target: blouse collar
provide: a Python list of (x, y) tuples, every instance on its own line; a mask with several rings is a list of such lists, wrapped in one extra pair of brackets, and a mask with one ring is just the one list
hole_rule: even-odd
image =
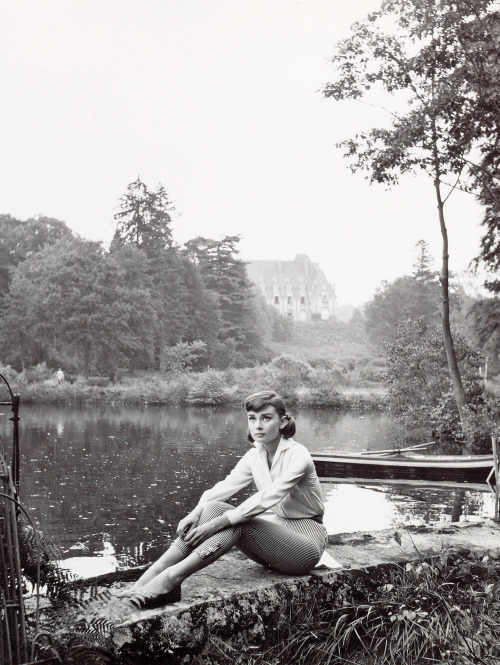
[[(275, 455), (279, 454), (283, 451), (291, 447), (293, 440), (292, 438), (287, 439), (282, 436), (276, 451)], [(260, 453), (264, 451), (265, 453), (265, 449), (263, 445), (260, 441), (254, 441), (255, 446)]]

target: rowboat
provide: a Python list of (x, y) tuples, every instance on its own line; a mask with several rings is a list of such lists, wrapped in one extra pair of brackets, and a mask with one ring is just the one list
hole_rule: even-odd
[(318, 476), (322, 478), (366, 478), (397, 479), (478, 483), (485, 483), (494, 466), (494, 455), (432, 455), (415, 452), (415, 446), (397, 451), (369, 451), (353, 453), (341, 452), (311, 452)]

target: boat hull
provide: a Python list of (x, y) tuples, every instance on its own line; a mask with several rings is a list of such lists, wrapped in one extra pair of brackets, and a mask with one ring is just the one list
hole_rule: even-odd
[(474, 456), (470, 458), (459, 458), (432, 456), (411, 457), (399, 456), (378, 458), (372, 457), (325, 454), (312, 454), (318, 476), (322, 478), (366, 478), (420, 480), (437, 482), (442, 481), (477, 483), (486, 483), (487, 478), (493, 466), (493, 456)]

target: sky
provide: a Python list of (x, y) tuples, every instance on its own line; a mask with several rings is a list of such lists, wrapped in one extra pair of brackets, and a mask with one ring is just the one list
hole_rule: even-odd
[[(241, 234), (240, 255), (243, 260), (292, 260), (297, 253), (308, 254), (335, 287), (339, 304), (359, 306), (370, 299), (381, 282), (411, 273), (416, 259), (415, 243), (424, 238), (439, 268), (441, 238), (432, 181), (424, 175), (406, 177), (392, 190), (369, 184), (362, 173), (352, 174), (336, 143), (359, 131), (388, 122), (385, 110), (360, 102), (340, 103), (322, 98), (321, 89), (335, 77), (330, 60), (337, 41), (348, 34), (349, 26), (380, 5), (376, 0), (114, 0), (0, 0), (0, 60), (1, 68), (0, 141), (3, 169), (0, 191), (0, 212), (24, 219), (40, 214), (63, 220), (76, 234), (109, 244), (115, 228), (113, 217), (128, 184), (139, 176), (152, 189), (162, 182), (173, 204), (173, 235), (178, 244), (199, 235), (213, 238)], [(450, 269), (457, 273), (464, 271), (479, 251), (481, 210), (471, 196), (455, 191), (446, 204), (450, 244)]]

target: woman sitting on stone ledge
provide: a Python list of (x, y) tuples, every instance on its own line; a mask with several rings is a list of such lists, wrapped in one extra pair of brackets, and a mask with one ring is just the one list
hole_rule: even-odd
[[(180, 586), (186, 578), (212, 563), (235, 546), (252, 560), (281, 572), (291, 574), (305, 574), (317, 565), (325, 549), (326, 533), (322, 519), (324, 508), (321, 488), (311, 456), (305, 446), (293, 440), (296, 428), (294, 419), (287, 413), (283, 401), (273, 391), (262, 391), (246, 397), (244, 404), (248, 421), (248, 438), (255, 446), (245, 454), (226, 478), (204, 493), (195, 509), (179, 522), (176, 539), (169, 549), (151, 566), (133, 586), (119, 594), (135, 607), (140, 609), (158, 606), (180, 600)], [(223, 502), (253, 481), (258, 491), (235, 508)]]

